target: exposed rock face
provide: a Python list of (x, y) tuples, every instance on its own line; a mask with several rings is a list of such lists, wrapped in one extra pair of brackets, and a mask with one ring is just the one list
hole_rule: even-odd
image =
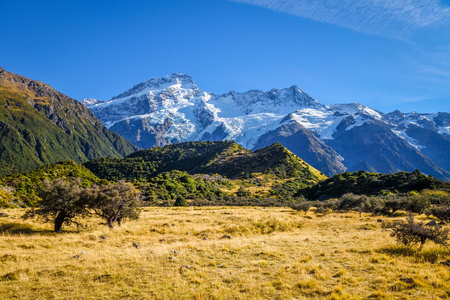
[(346, 171), (346, 167), (342, 163), (343, 158), (335, 151), (312, 133), (297, 122), (293, 121), (282, 125), (276, 129), (260, 136), (255, 146), (256, 150), (257, 149), (273, 144), (275, 142), (279, 142), (291, 151), (306, 161), (313, 162), (312, 166), (326, 174), (333, 174)]
[(325, 106), (309, 96), (297, 86), (283, 89), (273, 89), (269, 91), (253, 90), (244, 93), (232, 92), (221, 95), (201, 91), (195, 84), (191, 77), (181, 74), (174, 74), (161, 78), (154, 78), (142, 83), (104, 103), (92, 100), (84, 102), (106, 126), (130, 140), (136, 145), (144, 148), (188, 141), (207, 141), (232, 140), (249, 149), (255, 150), (279, 141), (297, 155), (328, 175), (347, 170), (362, 170), (383, 172), (410, 171), (416, 169), (444, 180), (450, 179), (450, 155), (444, 153), (450, 139), (450, 114), (445, 113), (427, 114), (404, 114), (398, 111), (386, 115), (357, 103), (329, 105)]

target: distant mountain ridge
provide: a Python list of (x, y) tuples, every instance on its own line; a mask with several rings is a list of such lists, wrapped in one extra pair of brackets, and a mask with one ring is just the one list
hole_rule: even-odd
[(4, 70), (0, 67), (0, 176), (12, 173), (30, 171), (42, 165), (68, 160), (73, 160), (77, 162), (84, 162), (88, 160), (107, 156), (122, 157), (137, 150), (138, 148), (116, 133), (108, 130), (92, 112), (79, 102), (55, 90), (47, 85)]
[(228, 140), (235, 141), (246, 148), (254, 150), (279, 142), (313, 166), (328, 175), (346, 171), (356, 171), (360, 170), (389, 173), (419, 169), (423, 172), (444, 180), (450, 180), (450, 155), (444, 152), (450, 140), (450, 113), (425, 114), (393, 112), (387, 115), (357, 103), (341, 104), (326, 106), (311, 97), (297, 86), (283, 89), (273, 89), (269, 91), (251, 90), (245, 93), (231, 92), (219, 95), (199, 90), (191, 76), (175, 73), (161, 78), (154, 78), (139, 84), (108, 101), (89, 99), (85, 99), (84, 103), (109, 128), (125, 137), (134, 144), (143, 148), (148, 148), (189, 141), (211, 141)]

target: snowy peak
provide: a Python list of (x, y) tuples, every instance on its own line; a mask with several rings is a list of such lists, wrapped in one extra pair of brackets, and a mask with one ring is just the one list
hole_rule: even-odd
[(383, 119), (383, 114), (377, 111), (356, 102), (357, 103), (336, 104), (330, 105), (329, 108), (336, 112), (338, 112), (342, 114), (353, 115), (361, 115), (369, 117), (374, 119), (379, 120)]
[(397, 110), (386, 115), (386, 119), (390, 122), (394, 124), (400, 129), (404, 129), (415, 126), (426, 129), (434, 131), (439, 133), (444, 134), (450, 135), (450, 114), (441, 112), (432, 114), (422, 114), (415, 112), (407, 113), (403, 113)]
[(303, 108), (309, 108), (324, 109), (326, 106), (318, 102), (303, 91), (297, 86), (291, 86), (293, 87), (282, 89), (273, 89), (269, 91), (253, 90), (243, 93), (232, 91), (217, 97), (217, 101), (222, 101), (226, 103), (233, 103), (246, 114), (265, 113), (269, 112), (274, 113), (283, 113), (287, 114), (293, 111)]
[(84, 98), (82, 102), (82, 104), (83, 104), (88, 107), (88, 106), (92, 106), (93, 105), (105, 103), (105, 101), (104, 100), (100, 100), (92, 98)]
[(145, 148), (189, 141), (213, 141), (226, 140), (235, 141), (246, 148), (255, 149), (268, 142), (283, 142), (297, 154), (307, 157), (313, 166), (323, 168), (329, 175), (346, 169), (357, 170), (361, 168), (383, 172), (392, 172), (400, 170), (413, 170), (417, 168), (444, 179), (450, 178), (450, 174), (439, 167), (432, 160), (450, 170), (450, 160), (447, 153), (441, 150), (450, 148), (450, 114), (444, 113), (431, 114), (405, 113), (398, 111), (388, 114), (384, 114), (358, 103), (340, 104), (326, 106), (311, 97), (297, 86), (281, 89), (272, 89), (268, 91), (252, 90), (242, 93), (233, 91), (220, 95), (199, 90), (190, 76), (177, 73), (159, 78), (154, 78), (136, 85), (132, 88), (106, 102), (94, 99), (86, 99), (82, 102), (109, 128), (125, 137), (136, 145)]
[(200, 91), (195, 84), (194, 80), (188, 75), (176, 73), (159, 78), (157, 77), (149, 79), (148, 81), (143, 82), (136, 85), (132, 88), (112, 98), (111, 100), (119, 99), (148, 92), (153, 91), (174, 90), (178, 89), (189, 90), (196, 92)]

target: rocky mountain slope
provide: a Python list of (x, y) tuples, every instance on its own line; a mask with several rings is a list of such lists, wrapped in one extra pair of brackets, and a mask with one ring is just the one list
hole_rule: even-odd
[(110, 131), (96, 118), (92, 112), (79, 102), (55, 90), (42, 82), (32, 80), (6, 71), (0, 68), (0, 176), (12, 173), (30, 171), (39, 166), (66, 160), (73, 160), (77, 162), (84, 162), (88, 160), (107, 156), (122, 157), (134, 151), (138, 148), (116, 133)]
[(416, 169), (444, 180), (450, 180), (449, 155), (444, 153), (439, 144), (447, 145), (450, 138), (449, 114), (441, 113), (432, 115), (418, 114), (402, 115), (399, 111), (387, 115), (356, 103), (325, 106), (309, 96), (297, 86), (283, 89), (273, 89), (269, 91), (252, 90), (245, 93), (230, 92), (222, 95), (201, 91), (190, 76), (179, 74), (174, 74), (161, 78), (154, 78), (139, 84), (108, 101), (88, 99), (84, 102), (107, 127), (125, 137), (134, 144), (143, 148), (147, 148), (188, 141), (209, 141), (230, 140), (235, 141), (246, 148), (254, 150), (279, 142), (314, 167), (329, 175), (348, 170), (353, 171), (361, 170), (383, 172), (412, 171)]

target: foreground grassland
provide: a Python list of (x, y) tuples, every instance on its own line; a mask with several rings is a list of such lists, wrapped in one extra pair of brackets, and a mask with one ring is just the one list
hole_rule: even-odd
[(450, 298), (450, 267), (439, 263), (450, 258), (450, 250), (429, 244), (420, 252), (397, 246), (386, 230), (381, 228), (380, 218), (356, 213), (334, 213), (320, 218), (310, 212), (306, 215), (286, 208), (262, 208), (214, 207), (210, 208), (145, 208), (139, 221), (128, 222), (112, 231), (94, 220), (90, 229), (78, 232), (73, 228), (62, 234), (51, 233), (51, 226), (20, 220), (24, 210), (16, 209), (4, 210), (9, 216), (0, 218), (0, 298), (5, 299), (296, 299), (311, 298), (334, 299), (423, 299)]

